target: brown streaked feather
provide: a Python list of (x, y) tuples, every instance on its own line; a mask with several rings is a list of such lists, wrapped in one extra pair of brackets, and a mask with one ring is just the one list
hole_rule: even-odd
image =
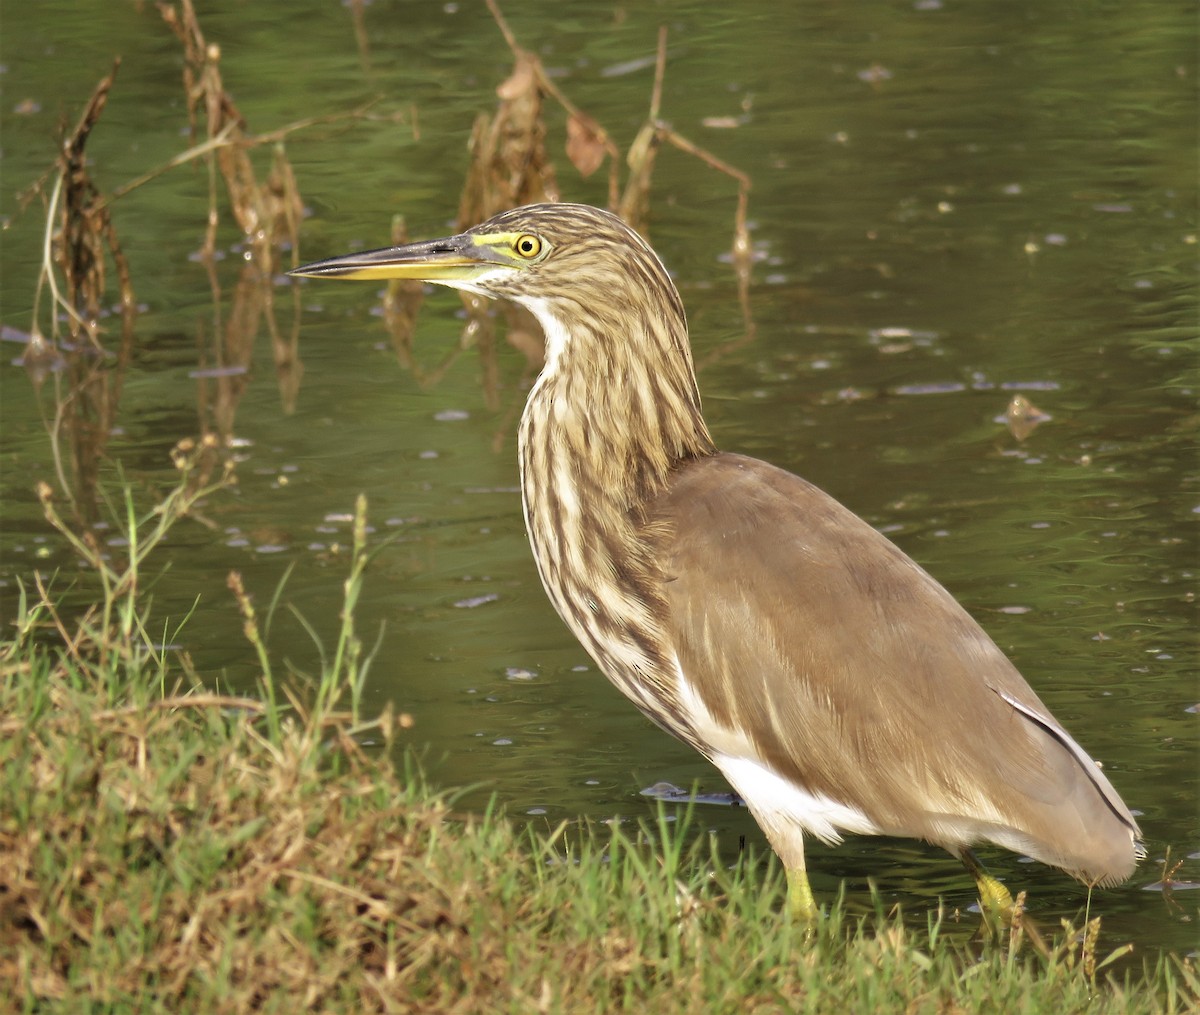
[(877, 531), (807, 481), (755, 459), (722, 453), (683, 464), (647, 511), (665, 580), (662, 589), (669, 611), (664, 630), (685, 675), (717, 724), (753, 733), (753, 744), (766, 767), (802, 788), (858, 809), (885, 833), (926, 839), (956, 852), (965, 842), (953, 818), (1010, 828), (1034, 857), (1099, 884), (1124, 879), (1134, 870), (1136, 823), (1107, 780), (1056, 721), (1011, 663), (951, 595)]

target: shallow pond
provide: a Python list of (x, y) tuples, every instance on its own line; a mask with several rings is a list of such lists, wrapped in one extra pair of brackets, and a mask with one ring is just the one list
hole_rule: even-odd
[[(722, 10), (704, 3), (511, 5), (511, 27), (571, 97), (626, 146), (647, 115), (658, 25), (670, 29), (662, 115), (679, 132), (751, 176), (751, 340), (729, 257), (737, 187), (727, 178), (668, 145), (658, 155), (648, 229), (687, 304), (707, 416), (718, 443), (801, 472), (888, 534), (968, 606), (1140, 814), (1151, 855), (1131, 882), (1098, 897), (1108, 934), (1146, 948), (1192, 948), (1197, 894), (1158, 885), (1168, 849), (1179, 880), (1199, 880), (1195, 597), (1197, 566), (1195, 68), (1194, 23), (1181, 8), (1151, 3), (798, 5), (791, 13), (757, 0)], [(234, 374), (220, 374), (244, 246), (227, 216), (219, 237), (218, 301), (199, 260), (208, 186), (204, 169), (191, 165), (159, 177), (113, 205), (142, 312), (103, 471), (149, 487), (170, 477), (169, 448), (206, 426), (222, 428), (237, 446), (239, 485), (206, 506), (211, 527), (184, 526), (165, 551), (154, 607), (165, 618), (201, 605), (180, 640), (212, 682), (244, 688), (254, 670), (224, 578), (234, 568), (263, 602), (290, 570), (284, 596), (326, 640), (335, 630), (354, 495), (367, 493), (375, 538), (394, 537), (374, 560), (358, 615), (361, 632), (382, 632), (366, 703), (408, 711), (435, 778), (547, 826), (575, 816), (644, 818), (654, 807), (638, 790), (661, 781), (722, 792), (720, 778), (702, 760), (649, 725), (605, 682), (547, 605), (524, 539), (517, 486), (515, 423), (530, 377), (526, 357), (501, 343), (494, 357), (458, 348), (462, 304), (445, 290), (426, 294), (409, 366), (397, 362), (371, 285), (308, 284), (301, 289), (297, 362), (281, 370), (262, 324)], [(474, 116), (492, 110), (512, 57), (483, 5), (379, 2), (366, 6), (358, 39), (349, 7), (205, 3), (202, 23), (251, 132), (372, 107), (287, 137), (304, 204), (303, 259), (386, 244), (397, 212), (415, 239), (451, 231)], [(1, 301), (6, 338), (29, 331), (43, 226), (37, 205), (22, 212), (16, 195), (52, 161), (59, 118), (73, 120), (115, 54), (124, 64), (88, 151), (99, 186), (109, 190), (164, 162), (188, 145), (179, 47), (152, 5), (109, 4), (102, 20), (60, 0), (5, 11)], [(53, 411), (52, 384), (34, 395), (17, 344), (2, 344), (1, 609), (9, 614), (18, 577), (72, 564), (39, 517), (31, 483), (54, 475), (43, 413)], [(972, 890), (956, 862), (921, 844), (853, 838), (838, 848), (810, 847), (813, 888), (827, 898), (841, 881), (860, 900), (871, 877), (886, 896), (919, 911), (939, 894), (967, 906)], [(989, 850), (994, 871), (1030, 892), (1034, 910), (1050, 919), (1078, 912), (1084, 893), (1061, 874)], [(551, 107), (548, 144), (565, 198), (604, 203), (604, 171), (583, 181), (562, 153), (565, 115)], [(697, 817), (729, 854), (761, 837), (743, 811), (702, 806)], [(297, 669), (312, 671), (319, 655), (290, 611), (280, 610), (272, 641)], [(1021, 393), (1051, 418), (1019, 442), (1004, 424), (1005, 407)], [(274, 283), (285, 334), (291, 326), (289, 282)]]

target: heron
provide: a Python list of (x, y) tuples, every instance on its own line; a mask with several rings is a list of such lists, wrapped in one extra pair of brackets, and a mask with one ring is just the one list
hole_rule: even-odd
[(872, 526), (807, 480), (760, 460), (718, 449), (703, 418), (683, 302), (661, 259), (640, 235), (611, 213), (585, 204), (539, 203), (505, 211), (455, 236), (327, 258), (295, 269), (297, 277), (369, 280), (420, 280), (522, 305), (539, 321), (545, 337), (545, 362), (529, 391), (517, 434), (524, 520), (537, 571), (556, 612), (611, 682), (650, 720), (709, 759), (742, 799), (787, 871), (786, 910), (799, 921), (820, 916), (805, 867), (805, 835), (834, 845), (847, 833), (915, 838), (942, 847), (965, 863), (988, 910), (1011, 913), (1012, 895), (975, 857), (973, 846), (992, 843), (1058, 868), (1092, 888), (1124, 882), (1145, 854), (1137, 821), (1101, 769), (1059, 722), (984, 630), (936, 580)]

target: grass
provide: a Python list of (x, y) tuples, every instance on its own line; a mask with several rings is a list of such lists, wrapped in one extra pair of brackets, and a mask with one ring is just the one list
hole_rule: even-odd
[(259, 697), (237, 698), (211, 693), (185, 661), (157, 649), (137, 606), (154, 533), (177, 522), (222, 483), (196, 483), (195, 456), (183, 455), (178, 493), (140, 517), (127, 494), (121, 510), (130, 556), (117, 566), (58, 521), (46, 496), (48, 516), (86, 558), (104, 600), (71, 623), (39, 580), (21, 601), (16, 622), (0, 649), (0, 977), (0, 1007), (16, 1011), (365, 1012), (1056, 1012), (1195, 1011), (1200, 982), (1191, 960), (1163, 956), (1118, 980), (1086, 936), (1064, 931), (1044, 956), (1022, 946), (1019, 933), (975, 947), (946, 937), (936, 919), (915, 931), (892, 912), (852, 918), (839, 905), (814, 929), (781, 918), (782, 878), (748, 861), (729, 871), (685, 823), (534, 832), (499, 813), (459, 814), (453, 795), (429, 786), (414, 763), (361, 747), (365, 730), (388, 744), (405, 717), (361, 718), (357, 701), (369, 662), (353, 629), (353, 608), (366, 568), (365, 504), (360, 502), (341, 632), (318, 686), (302, 691), (281, 687), (248, 592), (230, 582), (263, 675)]

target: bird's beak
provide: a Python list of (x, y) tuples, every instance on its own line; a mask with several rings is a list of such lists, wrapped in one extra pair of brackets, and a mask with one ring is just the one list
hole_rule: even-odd
[(507, 258), (490, 242), (482, 242), (485, 238), (469, 233), (446, 238), (337, 256), (303, 265), (288, 272), (292, 276), (362, 280), (410, 279), (456, 286), (468, 285), (496, 269), (515, 267), (512, 258)]

